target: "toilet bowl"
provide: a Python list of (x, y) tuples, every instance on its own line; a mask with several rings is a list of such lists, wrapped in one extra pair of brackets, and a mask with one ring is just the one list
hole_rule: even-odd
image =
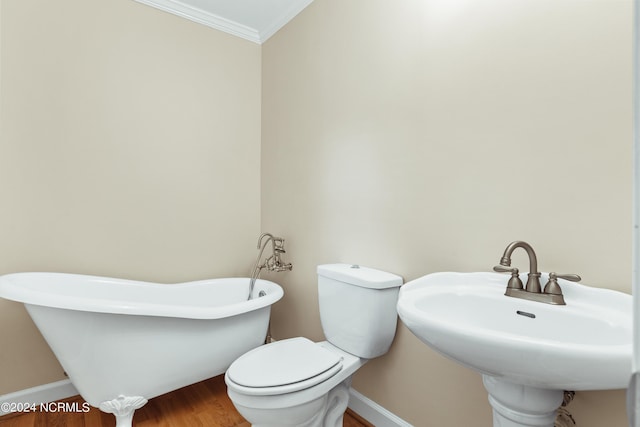
[(397, 321), (396, 306), (401, 277), (377, 270), (345, 264), (318, 265), (318, 287), (321, 318), (327, 341), (315, 343), (306, 338), (298, 337), (275, 342), (257, 348), (245, 354), (232, 363), (225, 375), (228, 395), (241, 415), (255, 427), (340, 427), (349, 401), (349, 389), (353, 374), (371, 358), (381, 356), (387, 352), (393, 340)]
[[(241, 415), (255, 426), (299, 426), (342, 425), (342, 417), (347, 406), (349, 396), (348, 391), (353, 373), (368, 361), (345, 352), (325, 341), (316, 343), (302, 337), (298, 337), (268, 344), (246, 354), (231, 365), (225, 377), (229, 396)], [(333, 413), (333, 423), (327, 423), (327, 418), (331, 418)], [(323, 415), (322, 419), (316, 419), (318, 415)], [(250, 371), (252, 375), (245, 375)]]

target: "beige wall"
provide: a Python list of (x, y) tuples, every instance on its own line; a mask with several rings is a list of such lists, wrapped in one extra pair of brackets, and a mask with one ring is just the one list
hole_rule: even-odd
[[(0, 88), (0, 274), (25, 270), (64, 271), (166, 282), (215, 277), (247, 275), (253, 262), (255, 242), (260, 230), (260, 137), (261, 52), (259, 46), (129, 0), (66, 0), (53, 2), (38, 0), (2, 0), (0, 27)], [(0, 395), (64, 378), (61, 369), (20, 304), (0, 300)]]
[[(435, 271), (488, 271), (497, 263), (506, 245), (513, 240), (526, 240), (536, 248), (541, 270), (581, 273), (584, 283), (630, 292), (631, 252), (631, 1), (444, 0), (404, 1), (370, 0), (317, 0), (263, 46), (262, 155), (262, 228), (285, 236), (294, 271), (276, 278), (284, 284), (285, 296), (273, 313), (273, 332), (278, 339), (297, 335), (323, 339), (317, 311), (315, 265), (330, 262), (352, 262), (390, 271), (410, 280)], [(390, 354), (368, 364), (355, 376), (354, 388), (416, 426), (490, 426), (491, 413), (479, 376), (432, 352), (401, 325)], [(580, 427), (626, 426), (623, 391), (580, 393), (570, 407)], [(527, 262), (521, 253), (516, 265), (526, 271)]]
[[(1, 0), (0, 10), (0, 273), (28, 270), (70, 271), (168, 282), (215, 276), (247, 274), (259, 229), (284, 235), (293, 272), (273, 277), (284, 285), (286, 298), (273, 309), (273, 329), (277, 338), (300, 335), (322, 340), (317, 308), (315, 265), (330, 262), (354, 262), (394, 272), (409, 280), (434, 271), (487, 271), (497, 262), (507, 242), (524, 239), (536, 247), (542, 270), (581, 273), (585, 283), (630, 292), (631, 132), (631, 1), (437, 0), (391, 2), (379, 0), (318, 0), (261, 47), (128, 0), (67, 0), (61, 1)], [(490, 412), (479, 376), (433, 353), (400, 325), (396, 341), (389, 355), (369, 363), (355, 376), (355, 388), (416, 426), (490, 425)], [(20, 305), (0, 300), (0, 394), (61, 379), (61, 369)], [(625, 426), (623, 392), (580, 392), (570, 408), (581, 427)], [(515, 264), (527, 268), (521, 253)]]

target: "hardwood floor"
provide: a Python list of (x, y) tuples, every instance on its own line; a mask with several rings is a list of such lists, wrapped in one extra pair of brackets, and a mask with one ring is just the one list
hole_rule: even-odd
[[(180, 389), (152, 399), (144, 406), (135, 412), (133, 423), (134, 427), (250, 427), (249, 423), (240, 416), (227, 395), (223, 375)], [(84, 401), (80, 396), (65, 399), (64, 402), (78, 402), (79, 412), (40, 412), (11, 414), (0, 417), (0, 427), (115, 427), (115, 419), (113, 415), (104, 413), (98, 409), (91, 407), (86, 413), (81, 410)], [(349, 410), (344, 418), (343, 427), (374, 427)]]

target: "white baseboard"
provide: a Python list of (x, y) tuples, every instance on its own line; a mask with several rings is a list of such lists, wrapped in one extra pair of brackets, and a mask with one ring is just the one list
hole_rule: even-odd
[(65, 379), (52, 383), (42, 385), (0, 396), (0, 416), (11, 413), (12, 404), (21, 404), (28, 403), (38, 405), (41, 403), (47, 403), (78, 395), (78, 392), (69, 379)]
[[(37, 405), (55, 401), (78, 395), (78, 392), (69, 379), (65, 379), (52, 383), (46, 384), (0, 396), (0, 416), (11, 413), (3, 403), (33, 403)], [(349, 407), (360, 416), (377, 427), (413, 427), (413, 426), (370, 399), (350, 387), (350, 394)]]
[(370, 399), (358, 392), (352, 388), (350, 388), (349, 408), (370, 423), (377, 427), (413, 427), (413, 426)]

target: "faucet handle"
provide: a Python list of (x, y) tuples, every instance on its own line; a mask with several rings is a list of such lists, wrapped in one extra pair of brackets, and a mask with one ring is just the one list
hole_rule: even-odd
[(497, 265), (493, 267), (494, 272), (514, 273), (518, 273), (518, 269), (514, 267), (510, 267), (501, 265)]
[(581, 276), (574, 274), (558, 274), (554, 272), (549, 272), (549, 280), (545, 286), (543, 292), (546, 294), (562, 295), (562, 291), (556, 279), (559, 278), (570, 281), (577, 282), (581, 280)]
[(559, 274), (552, 272), (550, 273), (549, 274), (549, 278), (552, 279), (559, 278), (570, 281), (574, 282), (578, 282), (581, 281), (581, 277), (579, 275), (575, 274)]
[(501, 265), (497, 265), (493, 267), (493, 271), (500, 272), (504, 272), (511, 273), (511, 277), (508, 282), (507, 288), (519, 289), (523, 289), (523, 284), (519, 277), (519, 270), (514, 267), (509, 267)]

